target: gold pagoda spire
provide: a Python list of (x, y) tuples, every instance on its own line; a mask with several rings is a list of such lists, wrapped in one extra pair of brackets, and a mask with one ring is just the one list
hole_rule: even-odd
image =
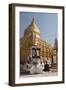
[(31, 24), (33, 26), (35, 26), (36, 22), (35, 24), (35, 21), (33, 17)]
[(40, 33), (40, 32), (36, 23), (34, 18), (33, 18), (31, 23), (30, 26), (31, 26), (35, 29)]
[(40, 31), (36, 23), (34, 18), (33, 18), (31, 23), (30, 24), (27, 29), (26, 29), (24, 34), (25, 34), (29, 32), (34, 32), (40, 35)]

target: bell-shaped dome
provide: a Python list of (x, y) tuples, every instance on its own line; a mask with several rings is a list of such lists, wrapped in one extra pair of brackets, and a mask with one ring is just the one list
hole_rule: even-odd
[(36, 23), (35, 22), (34, 18), (33, 18), (31, 23), (26, 30), (25, 29), (24, 35), (28, 34), (30, 32), (35, 32), (35, 33), (40, 35), (40, 31), (39, 28), (38, 28)]

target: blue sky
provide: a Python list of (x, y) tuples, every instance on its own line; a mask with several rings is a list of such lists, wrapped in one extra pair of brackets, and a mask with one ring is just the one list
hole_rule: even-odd
[(20, 12), (20, 37), (24, 37), (23, 36), (25, 30), (28, 26), (29, 24), (30, 26), (30, 22), (31, 23), (33, 18), (34, 18), (37, 25), (40, 30), (41, 34), (41, 38), (42, 40), (46, 40), (49, 44), (53, 45), (55, 38), (57, 38), (58, 24), (58, 17), (57, 13), (43, 13), (29, 12)]

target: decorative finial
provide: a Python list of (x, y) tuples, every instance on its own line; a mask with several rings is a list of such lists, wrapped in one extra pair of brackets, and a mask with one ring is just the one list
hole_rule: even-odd
[(35, 24), (35, 19), (33, 17), (32, 22), (31, 24)]

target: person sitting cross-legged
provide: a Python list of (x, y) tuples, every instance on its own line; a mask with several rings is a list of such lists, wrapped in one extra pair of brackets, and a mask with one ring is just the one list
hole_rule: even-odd
[(43, 71), (47, 72), (45, 71), (50, 71), (49, 66), (49, 64), (47, 62), (46, 60), (46, 65), (45, 63), (44, 67)]

